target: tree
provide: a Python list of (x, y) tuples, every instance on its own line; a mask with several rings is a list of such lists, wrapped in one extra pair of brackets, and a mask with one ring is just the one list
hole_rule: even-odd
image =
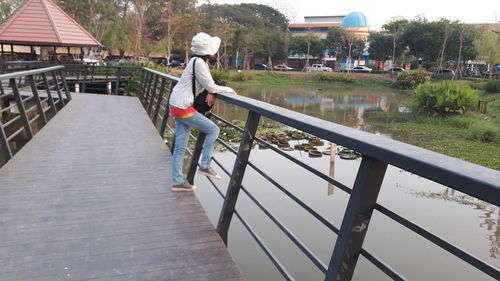
[(400, 38), (402, 44), (409, 47), (409, 54), (414, 56), (414, 57), (423, 59), (429, 66), (433, 66), (429, 62), (437, 62), (442, 45), (442, 41), (437, 38), (443, 38), (443, 30), (442, 23), (438, 22), (430, 22), (423, 17), (419, 17), (411, 21), (405, 27), (404, 32)]
[(21, 5), (24, 0), (2, 0), (0, 3), (0, 23), (4, 20), (8, 18), (13, 12), (14, 11)]
[(500, 61), (500, 50), (498, 47), (500, 44), (500, 35), (494, 31), (488, 30), (484, 30), (480, 32), (477, 38), (474, 42), (474, 44), (478, 52), (478, 58), (483, 60), (488, 64), (488, 68), (490, 79), (492, 78), (492, 68), (496, 62)]
[(393, 66), (395, 64), (396, 56), (396, 50), (400, 54), (404, 48), (404, 46), (401, 46), (398, 41), (400, 37), (404, 32), (405, 27), (408, 25), (408, 20), (407, 20), (403, 18), (393, 18), (391, 22), (388, 23), (383, 25), (383, 29), (384, 29), (389, 32), (392, 38), (392, 62)]
[(344, 28), (336, 26), (332, 27), (331, 26), (328, 30), (327, 37), (324, 44), (330, 51), (334, 53), (334, 55), (338, 58), (337, 60), (337, 64), (340, 60), (340, 59), (344, 57), (345, 55), (343, 50), (345, 34), (346, 33)]
[(368, 38), (368, 40), (370, 43), (368, 51), (372, 57), (383, 62), (391, 58), (392, 55), (395, 55), (391, 51), (393, 44), (392, 36), (387, 32), (371, 32)]

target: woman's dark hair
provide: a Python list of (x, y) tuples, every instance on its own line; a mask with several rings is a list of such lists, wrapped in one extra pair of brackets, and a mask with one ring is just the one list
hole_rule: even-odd
[(206, 61), (210, 59), (211, 56), (209, 55), (194, 55), (191, 57), (195, 57), (203, 59), (202, 60), (206, 62)]

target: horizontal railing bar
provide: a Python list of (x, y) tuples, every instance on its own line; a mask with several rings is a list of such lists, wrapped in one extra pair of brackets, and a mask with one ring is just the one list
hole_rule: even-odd
[(332, 184), (349, 194), (351, 194), (352, 190), (348, 187), (329, 176), (306, 164), (289, 155), (288, 154), (281, 151), (280, 149), (273, 146), (267, 142), (261, 139), (256, 137), (255, 139), (259, 142), (263, 143), (265, 145), (270, 149), (282, 156), (286, 158), (294, 163), (307, 170), (315, 175)]
[(22, 102), (25, 103), (30, 100), (34, 98), (34, 96), (30, 96), (24, 99), (22, 99)]
[[(258, 142), (262, 143), (272, 150), (277, 153), (298, 165), (314, 174), (319, 177), (332, 184), (349, 194), (351, 193), (351, 189), (339, 182), (327, 175), (306, 164), (287, 154), (276, 148), (267, 142), (260, 138), (256, 137), (255, 138)], [(214, 114), (212, 114), (216, 119), (233, 128), (243, 133), (243, 129), (220, 117)], [(235, 154), (238, 152), (228, 146), (225, 146)]]
[(281, 123), (332, 142), (352, 149), (370, 157), (381, 160), (387, 163), (436, 182), (445, 185), (482, 200), (500, 206), (500, 184), (498, 180), (500, 172), (478, 165), (411, 145), (344, 126), (273, 105), (238, 95), (219, 93), (217, 98), (249, 110)]
[(37, 108), (37, 105), (34, 105), (32, 106), (24, 111), (26, 111), (26, 113), (27, 113), (31, 111), (32, 111), (32, 110)]
[(13, 104), (9, 106), (0, 110), (0, 114), (1, 113), (5, 112), (15, 107), (17, 107), (17, 104)]
[(34, 75), (42, 73), (49, 72), (62, 69), (65, 67), (63, 66), (52, 66), (52, 67), (30, 70), (15, 72), (10, 73), (6, 74), (1, 74), (0, 77), (0, 81), (9, 79), (13, 78), (17, 78), (27, 76)]
[(162, 78), (166, 79), (170, 81), (178, 82), (179, 78), (174, 76), (169, 75), (161, 72), (144, 67), (142, 67), (142, 69), (153, 74), (161, 77)]
[(29, 124), (31, 124), (37, 120), (41, 115), (39, 114), (38, 113), (35, 117), (30, 120), (29, 119)]
[(498, 278), (500, 276), (500, 272), (492, 266), (484, 262), (462, 250), (448, 242), (424, 229), (404, 218), (400, 216), (383, 206), (376, 204), (375, 209), (416, 233), (438, 246), (468, 263), (494, 278)]
[(280, 220), (275, 217), (246, 189), (242, 185), (241, 189), (261, 210), (292, 242), (316, 265), (325, 275), (327, 273), (327, 269), (325, 265), (293, 234), (290, 230), (283, 225)]
[(402, 276), (394, 270), (389, 266), (373, 255), (366, 250), (361, 248), (360, 253), (363, 256), (372, 263), (378, 268), (383, 271), (383, 272), (394, 280), (401, 281), (406, 281), (407, 279)]
[(324, 225), (331, 230), (336, 234), (340, 233), (338, 228), (337, 228), (323, 217), (298, 198), (278, 183), (257, 167), (253, 164), (254, 163), (248, 162), (249, 166), (253, 168), (253, 169), (276, 187), (291, 199), (298, 204), (303, 208), (309, 213), (317, 219)]
[(254, 239), (264, 252), (270, 259), (271, 261), (286, 280), (290, 281), (294, 280), (292, 276), (291, 275), (278, 260), (263, 241), (262, 240), (251, 227), (246, 220), (243, 219), (238, 212), (235, 209), (234, 213), (239, 219), (243, 225)]
[(21, 118), (21, 115), (18, 115), (14, 117), (10, 120), (2, 125), (5, 128)]
[(241, 128), (226, 120), (219, 116), (215, 114), (212, 114), (213, 117), (227, 125), (237, 130), (242, 133), (244, 132), (244, 129)]
[(24, 130), (24, 127), (21, 127), (21, 128), (16, 131), (16, 132), (11, 135), (12, 136), (7, 137), (7, 141), (11, 141), (14, 138)]

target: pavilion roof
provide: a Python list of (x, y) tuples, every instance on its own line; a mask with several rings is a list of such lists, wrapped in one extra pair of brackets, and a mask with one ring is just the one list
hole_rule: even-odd
[(29, 0), (19, 8), (6, 20), (0, 26), (0, 43), (16, 44), (21, 45), (50, 46), (69, 46), (88, 47), (99, 46), (102, 44), (98, 41), (60, 8), (50, 0)]

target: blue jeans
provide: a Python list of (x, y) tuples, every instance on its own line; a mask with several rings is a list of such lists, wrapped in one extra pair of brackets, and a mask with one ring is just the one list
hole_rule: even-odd
[(202, 153), (200, 161), (200, 166), (203, 168), (210, 166), (212, 151), (220, 130), (218, 126), (213, 122), (200, 113), (196, 112), (195, 115), (188, 118), (180, 119), (175, 119), (175, 141), (173, 153), (172, 174), (172, 183), (173, 185), (181, 183), (185, 180), (182, 170), (183, 166), (184, 155), (188, 141), (191, 128), (195, 128), (207, 135), (204, 141)]

